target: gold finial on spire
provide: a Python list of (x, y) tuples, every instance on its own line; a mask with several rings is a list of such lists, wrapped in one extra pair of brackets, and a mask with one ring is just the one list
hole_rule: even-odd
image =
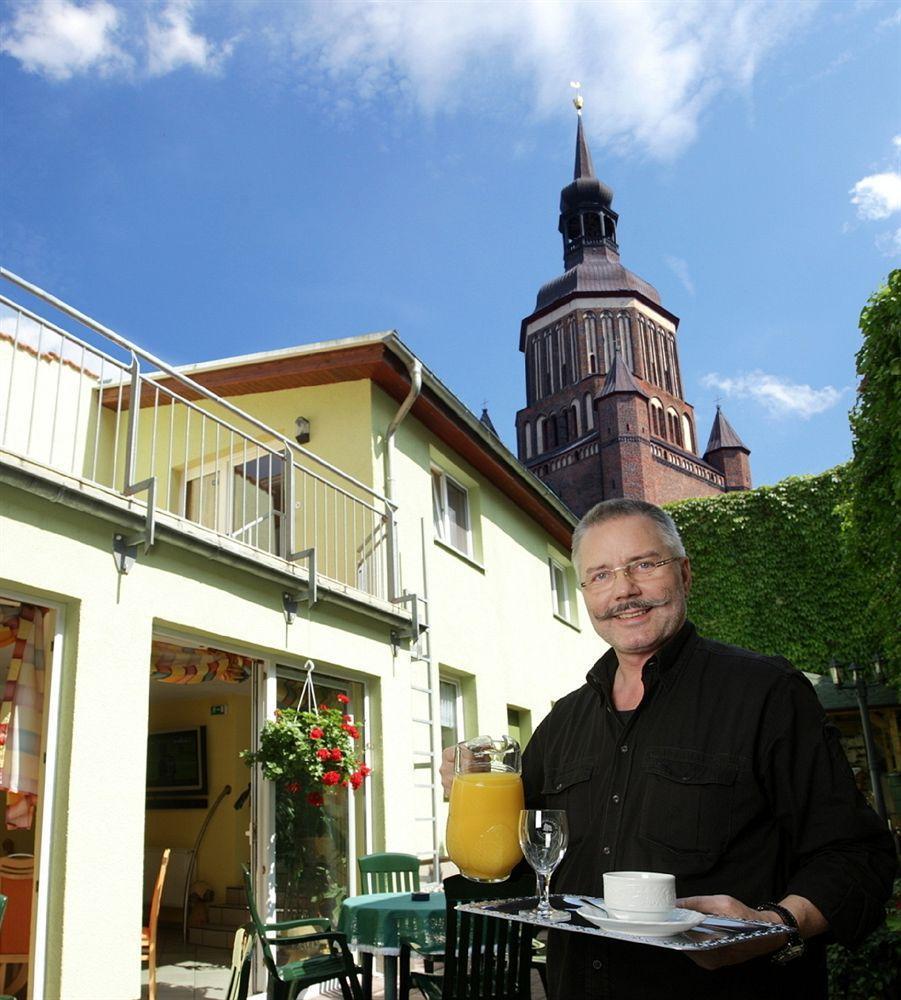
[(570, 87), (578, 91), (577, 95), (573, 99), (573, 104), (577, 111), (577, 115), (581, 116), (584, 103), (581, 91), (581, 83), (577, 81), (570, 81)]

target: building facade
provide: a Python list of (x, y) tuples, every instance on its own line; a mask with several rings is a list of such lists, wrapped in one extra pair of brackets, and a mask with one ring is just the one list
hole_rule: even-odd
[[(0, 670), (7, 767), (0, 758), (0, 808), (5, 852), (35, 856), (27, 993), (29, 1000), (136, 1000), (141, 994), (140, 942), (143, 911), (163, 847), (172, 849), (163, 914), (181, 930), (186, 890), (199, 880), (212, 901), (190, 909), (188, 933), (211, 944), (217, 931), (212, 912), (252, 865), (262, 912), (332, 913), (341, 896), (356, 889), (356, 857), (380, 849), (417, 853), (427, 875), (443, 857), (446, 807), (437, 774), (442, 746), (479, 733), (518, 732), (523, 743), (557, 697), (577, 686), (603, 648), (576, 600), (577, 584), (568, 553), (573, 516), (390, 331), (176, 369), (6, 272), (0, 303)], [(268, 781), (238, 758), (278, 707), (297, 705), (310, 660), (319, 702), (346, 697), (373, 772), (358, 790), (328, 793), (321, 808)], [(174, 734), (194, 734), (195, 782), (183, 789), (156, 759)]]
[(685, 397), (677, 342), (678, 318), (663, 306), (656, 288), (621, 265), (617, 235), (619, 217), (612, 207), (613, 191), (596, 177), (579, 113), (573, 181), (561, 191), (559, 225), (564, 251), (564, 273), (541, 287), (534, 312), (522, 321), (520, 347), (525, 357), (526, 405), (516, 416), (519, 459), (562, 498), (577, 515), (604, 498), (631, 497), (662, 503), (751, 487), (749, 452), (719, 409), (704, 452), (700, 452), (694, 409)]

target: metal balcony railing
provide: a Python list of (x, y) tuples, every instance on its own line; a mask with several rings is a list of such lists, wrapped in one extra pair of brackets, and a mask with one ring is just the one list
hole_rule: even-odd
[(20, 291), (52, 307), (78, 332), (73, 332), (0, 293), (0, 450), (143, 504), (151, 526), (157, 514), (189, 532), (211, 532), (252, 553), (263, 553), (290, 562), (314, 549), (317, 577), (383, 601), (389, 600), (395, 507), (387, 498), (137, 346), (35, 286), (0, 267), (0, 276)]

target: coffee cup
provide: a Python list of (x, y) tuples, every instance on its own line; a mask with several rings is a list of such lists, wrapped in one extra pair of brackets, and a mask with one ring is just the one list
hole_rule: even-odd
[(676, 896), (674, 875), (662, 873), (636, 871), (606, 872), (603, 877), (604, 887), (604, 907), (611, 916), (624, 920), (653, 922), (666, 919), (675, 907)]

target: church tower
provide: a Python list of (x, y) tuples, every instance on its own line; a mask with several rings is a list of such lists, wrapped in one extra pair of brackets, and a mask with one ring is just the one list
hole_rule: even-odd
[(573, 182), (561, 190), (559, 228), (563, 242), (564, 273), (540, 288), (535, 309), (521, 324), (520, 349), (525, 357), (526, 405), (516, 416), (519, 459), (559, 495), (578, 516), (599, 500), (617, 497), (643, 498), (657, 504), (751, 487), (748, 451), (719, 410), (704, 457), (699, 456), (693, 407), (685, 399), (677, 345), (678, 318), (663, 307), (657, 289), (621, 265), (618, 238), (619, 217), (612, 207), (613, 191), (596, 177), (581, 118), (581, 98), (577, 98), (578, 121)]

